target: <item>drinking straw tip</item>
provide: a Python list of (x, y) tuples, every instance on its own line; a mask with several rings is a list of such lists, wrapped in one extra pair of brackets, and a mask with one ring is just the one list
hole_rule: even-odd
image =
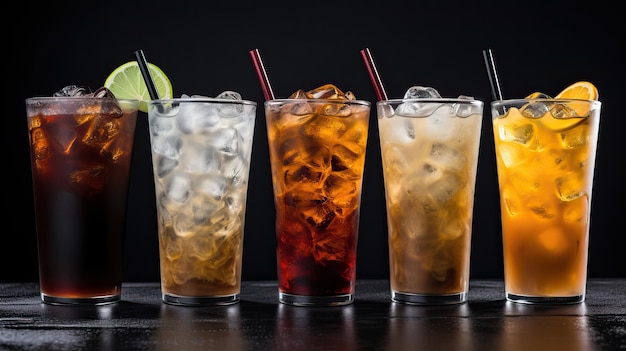
[(142, 50), (140, 49), (135, 51), (135, 57), (143, 77), (145, 83), (149, 93), (151, 99), (155, 100), (160, 98), (153, 79), (148, 67), (148, 63)]
[(377, 69), (374, 62), (369, 48), (365, 48), (360, 51), (362, 58), (364, 62), (374, 88), (376, 94), (379, 101), (386, 100), (388, 99), (383, 85)]
[(276, 99), (272, 89), (266, 72), (258, 49), (254, 49), (249, 51), (259, 80), (266, 100), (271, 100)]
[(484, 49), (483, 54), (484, 60), (487, 71), (491, 89), (492, 97), (495, 100), (502, 100), (502, 94), (498, 76), (492, 51), (491, 49)]

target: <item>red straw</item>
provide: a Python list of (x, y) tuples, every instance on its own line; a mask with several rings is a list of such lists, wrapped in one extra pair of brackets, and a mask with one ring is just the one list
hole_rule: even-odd
[(387, 95), (383, 86), (379, 75), (370, 52), (369, 47), (360, 51), (362, 57), (366, 66), (369, 75), (379, 101), (387, 100)]
[(259, 80), (261, 84), (264, 95), (266, 100), (273, 100), (275, 97), (272, 89), (262, 61), (259, 53), (258, 49), (254, 49), (249, 52), (252, 58)]

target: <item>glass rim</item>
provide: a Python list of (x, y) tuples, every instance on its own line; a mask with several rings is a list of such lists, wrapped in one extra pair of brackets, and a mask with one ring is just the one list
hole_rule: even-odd
[(194, 97), (184, 98), (181, 97), (177, 98), (155, 99), (145, 101), (149, 104), (155, 105), (177, 103), (221, 103), (236, 104), (251, 105), (255, 106), (258, 104), (254, 101), (248, 100), (243, 100), (226, 99), (206, 97)]
[(495, 100), (491, 102), (491, 106), (514, 105), (526, 104), (533, 102), (549, 102), (564, 103), (573, 102), (582, 103), (597, 104), (601, 104), (601, 101), (597, 100), (584, 99), (570, 98), (518, 98), (520, 99), (515, 99)]
[(404, 98), (400, 99), (395, 99), (381, 100), (376, 102), (377, 105), (386, 105), (406, 103), (410, 102), (433, 103), (462, 103), (469, 104), (484, 105), (484, 102), (482, 100), (474, 99), (447, 98), (446, 98)]
[(316, 103), (335, 104), (345, 104), (354, 105), (371, 106), (371, 102), (364, 100), (352, 100), (330, 99), (314, 99), (316, 98), (308, 99), (297, 98), (299, 99), (280, 98), (282, 99), (277, 99), (267, 100), (263, 103), (266, 105), (271, 104), (280, 104), (298, 102)]
[[(103, 97), (87, 96), (61, 96), (57, 97), (49, 96), (43, 97), (32, 97), (25, 99), (26, 102), (35, 101), (62, 101), (83, 100), (99, 100), (108, 99)], [(133, 102), (140, 103), (141, 101), (136, 99), (114, 98), (114, 100), (122, 102)]]

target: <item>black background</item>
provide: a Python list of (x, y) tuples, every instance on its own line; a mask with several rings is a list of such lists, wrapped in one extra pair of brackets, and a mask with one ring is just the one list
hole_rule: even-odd
[[(36, 240), (24, 98), (49, 95), (65, 85), (74, 84), (98, 88), (114, 68), (134, 58), (134, 51), (142, 48), (148, 60), (163, 69), (172, 82), (175, 97), (184, 93), (214, 96), (225, 90), (234, 90), (258, 104), (247, 211), (243, 269), (244, 280), (276, 279), (274, 214), (263, 103), (264, 98), (248, 51), (259, 48), (277, 97), (285, 97), (299, 88), (308, 90), (329, 82), (354, 93), (359, 99), (376, 102), (376, 96), (358, 51), (369, 46), (390, 98), (400, 97), (410, 85), (434, 86), (444, 96), (470, 95), (487, 103), (484, 116), (475, 203), (471, 263), (471, 278), (501, 278), (503, 269), (495, 160), (488, 104), (492, 97), (481, 50), (489, 48), (493, 50), (505, 98), (523, 97), (538, 90), (553, 96), (573, 82), (585, 79), (596, 84), (603, 104), (592, 211), (589, 257), (590, 277), (626, 277), (624, 207), (624, 137), (626, 115), (619, 111), (624, 92), (623, 23), (613, 22), (612, 8), (602, 2), (453, 2), (449, 1), (295, 2), (142, 2), (113, 0), (33, 4), (18, 2), (16, 12), (4, 14), (15, 18), (17, 26), (4, 23), (4, 89), (9, 95), (3, 142), (4, 205), (0, 263), (0, 282), (37, 281)], [(125, 264), (125, 281), (159, 281), (155, 204), (146, 115), (140, 112), (130, 189)], [(363, 192), (357, 267), (357, 278), (388, 278), (386, 219), (376, 120), (373, 107)]]

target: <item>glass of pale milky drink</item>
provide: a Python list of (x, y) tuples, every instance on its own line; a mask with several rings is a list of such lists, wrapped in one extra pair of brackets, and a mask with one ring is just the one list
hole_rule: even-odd
[(193, 95), (184, 95), (180, 98), (153, 100), (148, 103), (148, 113), (157, 210), (162, 301), (166, 303), (177, 305), (222, 305), (238, 303), (241, 285), (242, 254), (247, 191), (257, 103), (241, 99), (241, 94), (227, 90), (215, 98)]
[(466, 302), (469, 286), (470, 249), (475, 185), (483, 109), (483, 103), (470, 97), (442, 98), (434, 88), (415, 86), (408, 89), (403, 99), (377, 101), (377, 111), (387, 211), (391, 298), (394, 302), (413, 304), (453, 304)]

